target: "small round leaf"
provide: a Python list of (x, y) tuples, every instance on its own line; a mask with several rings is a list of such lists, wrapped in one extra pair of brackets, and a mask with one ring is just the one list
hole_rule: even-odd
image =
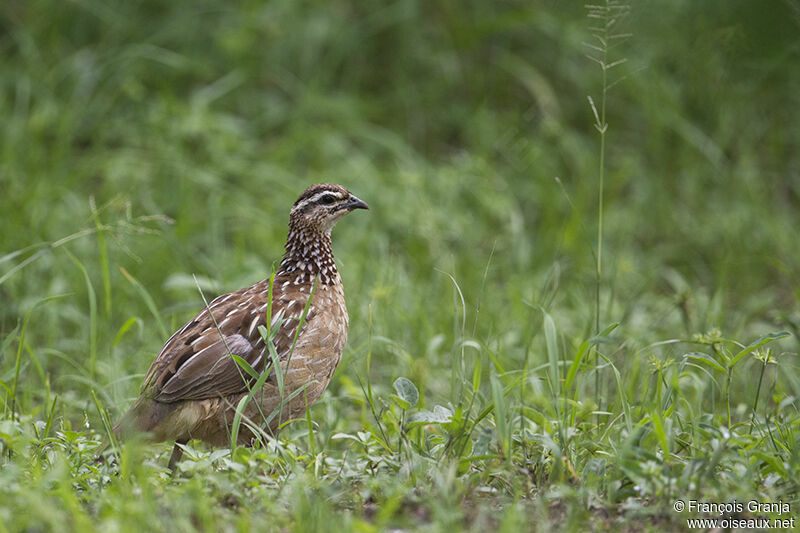
[(393, 385), (398, 397), (408, 404), (408, 407), (399, 404), (401, 408), (406, 409), (417, 405), (419, 398), (419, 393), (417, 387), (408, 379), (404, 377), (398, 377), (395, 381)]

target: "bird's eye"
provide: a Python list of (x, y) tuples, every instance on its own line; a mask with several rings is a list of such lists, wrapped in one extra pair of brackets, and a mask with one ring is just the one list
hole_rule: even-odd
[(334, 203), (335, 199), (334, 195), (328, 194), (324, 194), (320, 199), (320, 203), (325, 204), (329, 204), (327, 205)]

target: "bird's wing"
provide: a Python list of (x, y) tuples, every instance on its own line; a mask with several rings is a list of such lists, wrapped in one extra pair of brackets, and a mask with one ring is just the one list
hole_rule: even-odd
[[(220, 397), (246, 392), (254, 380), (229, 354), (234, 354), (245, 360), (258, 373), (271, 371), (271, 359), (265, 347), (265, 343), (258, 330), (258, 326), (266, 326), (267, 282), (262, 283), (219, 297), (169, 339), (151, 366), (144, 380), (142, 393), (160, 402), (169, 403)], [(278, 356), (282, 359), (289, 354), (298, 322), (296, 318), (283, 318), (285, 311), (296, 311), (280, 297), (273, 297), (272, 328), (281, 325), (273, 340)], [(300, 312), (289, 314), (299, 316), (303, 310), (300, 306)]]

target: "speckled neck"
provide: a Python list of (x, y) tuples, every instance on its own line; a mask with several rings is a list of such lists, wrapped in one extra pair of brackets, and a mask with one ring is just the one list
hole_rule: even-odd
[(335, 265), (331, 244), (331, 237), (329, 232), (325, 232), (296, 220), (290, 220), (289, 231), (285, 247), (285, 253), (280, 265), (277, 275), (293, 278), (293, 284), (311, 284), (316, 276), (319, 275), (319, 284), (330, 285), (339, 282), (339, 275)]

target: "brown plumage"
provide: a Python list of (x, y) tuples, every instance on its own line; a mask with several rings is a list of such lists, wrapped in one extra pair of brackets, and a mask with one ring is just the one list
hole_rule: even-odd
[[(241, 356), (257, 373), (270, 372), (266, 382), (243, 412), (249, 423), (263, 427), (267, 433), (276, 431), (279, 425), (304, 413), (307, 405), (315, 402), (326, 388), (340, 360), (347, 336), (348, 320), (341, 280), (332, 255), (330, 231), (340, 218), (354, 209), (369, 209), (366, 204), (338, 184), (318, 184), (305, 190), (292, 207), (284, 256), (273, 282), (271, 330), (277, 328), (273, 341), (284, 373), (284, 398), (305, 387), (283, 406), (272, 360), (258, 326), (266, 326), (269, 279), (217, 298), (168, 340), (146, 374), (137, 400), (114, 429), (120, 438), (146, 431), (154, 440), (184, 442), (197, 438), (215, 446), (226, 446), (229, 442), (236, 407), (255, 381), (229, 354)], [(238, 437), (238, 444), (250, 444), (255, 435), (242, 423)], [(293, 351), (291, 349), (299, 322), (313, 288), (313, 297)], [(176, 444), (170, 463), (172, 469), (180, 457), (181, 449)], [(263, 418), (278, 412), (267, 425)]]

